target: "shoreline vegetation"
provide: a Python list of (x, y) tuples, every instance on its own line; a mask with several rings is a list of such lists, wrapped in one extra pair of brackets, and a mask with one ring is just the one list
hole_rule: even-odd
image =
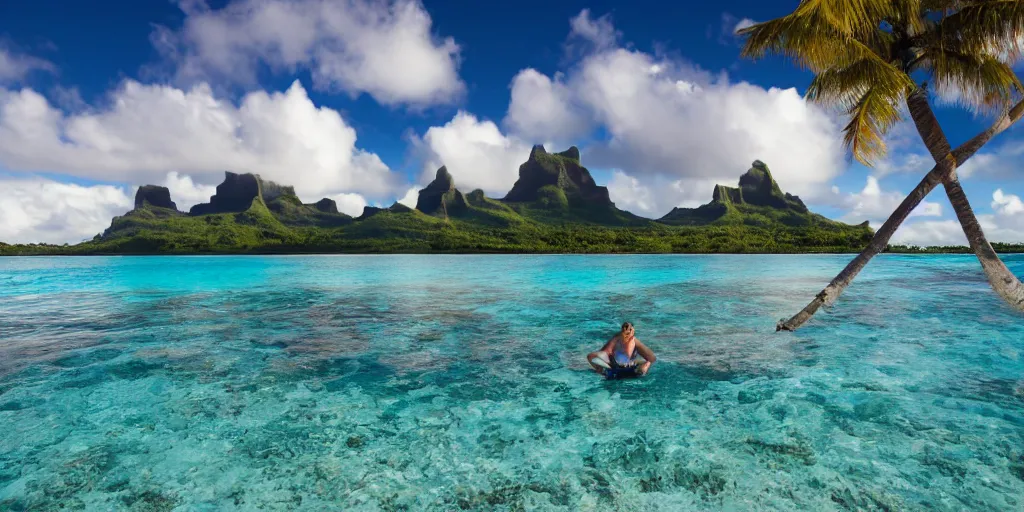
[[(624, 250), (590, 250), (568, 251), (553, 248), (549, 250), (490, 250), (458, 249), (441, 250), (435, 249), (418, 250), (412, 249), (396, 249), (334, 250), (324, 247), (256, 247), (246, 250), (223, 250), (169, 251), (105, 252), (101, 249), (76, 245), (34, 244), (12, 244), (0, 243), (0, 257), (31, 256), (141, 256), (234, 255), (266, 256), (279, 255), (384, 255), (388, 254), (421, 255), (437, 254), (442, 255), (491, 255), (514, 254), (545, 255), (651, 255), (668, 254), (691, 255), (781, 255), (823, 254), (852, 255), (858, 253), (858, 248), (827, 250), (817, 250), (796, 248), (792, 250), (732, 250), (703, 251), (695, 250), (636, 251)], [(974, 254), (970, 248), (965, 246), (890, 246), (882, 253), (906, 255), (939, 255)], [(1024, 244), (1008, 244), (994, 243), (993, 248), (1000, 254), (1024, 254)]]
[[(179, 255), (202, 254), (454, 254), (644, 254), (757, 254), (858, 253), (875, 235), (867, 223), (852, 225), (834, 221), (809, 211), (798, 197), (781, 191), (764, 162), (756, 161), (740, 178), (738, 187), (715, 186), (711, 202), (695, 208), (676, 208), (660, 219), (647, 219), (616, 208), (605, 187), (596, 185), (575, 147), (561, 153), (547, 153), (542, 145), (534, 147), (527, 162), (520, 166), (518, 181), (503, 199), (491, 199), (478, 189), (463, 195), (444, 166), (439, 169), (433, 182), (420, 191), (415, 209), (396, 203), (387, 208), (368, 207), (356, 218), (339, 212), (334, 201), (328, 198), (304, 205), (291, 187), (267, 181), (254, 174), (227, 173), (210, 202), (193, 206), (188, 213), (178, 211), (167, 188), (145, 184), (137, 190), (134, 209), (113, 219), (110, 227), (92, 239), (78, 244), (0, 244), (0, 256), (37, 255)], [(890, 245), (889, 252), (916, 253), (970, 253), (969, 247), (918, 248)], [(1024, 244), (995, 244), (1000, 252), (1024, 252)]]

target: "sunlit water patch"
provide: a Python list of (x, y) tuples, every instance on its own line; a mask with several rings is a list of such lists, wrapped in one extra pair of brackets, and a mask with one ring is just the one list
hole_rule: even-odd
[[(847, 256), (425, 256), (0, 258), (0, 510), (1022, 510), (1024, 503), (1024, 321), (991, 293), (973, 256), (885, 256), (872, 263), (836, 306), (796, 333), (773, 333), (775, 321), (800, 309), (846, 261)], [(645, 379), (607, 382), (587, 370), (583, 355), (608, 339), (625, 319), (635, 323), (638, 335), (660, 358)], [(1008, 256), (1010, 269), (1024, 275), (1024, 256)]]

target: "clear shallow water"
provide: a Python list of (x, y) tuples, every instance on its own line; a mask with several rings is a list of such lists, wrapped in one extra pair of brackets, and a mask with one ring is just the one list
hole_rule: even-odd
[[(1004, 307), (987, 287), (975, 258), (968, 256), (884, 256), (875, 259), (835, 308), (796, 333), (773, 333), (774, 321), (799, 309), (849, 259), (845, 256), (393, 256), (68, 258), (0, 258), (0, 510), (325, 510), (1021, 510), (1024, 502), (1024, 318)], [(609, 338), (622, 320), (630, 320), (660, 360), (644, 380), (606, 382), (588, 371), (582, 356)], [(1024, 274), (1024, 256), (1009, 256), (1006, 263), (1019, 275)]]

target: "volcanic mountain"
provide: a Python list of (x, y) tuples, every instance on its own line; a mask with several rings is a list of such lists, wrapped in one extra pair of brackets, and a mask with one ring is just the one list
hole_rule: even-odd
[[(848, 250), (864, 245), (872, 234), (866, 224), (851, 226), (811, 213), (798, 197), (782, 192), (765, 163), (756, 160), (739, 180), (738, 187), (715, 186), (711, 202), (697, 208), (676, 208), (659, 220), (643, 218), (617, 208), (605, 187), (597, 185), (575, 146), (559, 153), (549, 153), (538, 144), (518, 170), (518, 179), (504, 198), (490, 198), (480, 189), (465, 194), (456, 187), (456, 178), (442, 165), (431, 182), (419, 192), (415, 209), (397, 202), (388, 207), (366, 206), (357, 219), (340, 212), (330, 197), (305, 205), (292, 187), (262, 179), (258, 174), (227, 172), (209, 202), (193, 206), (188, 213), (179, 212), (167, 188), (148, 184), (137, 189), (134, 209), (113, 219), (110, 227), (91, 241), (55, 250), (82, 253), (318, 252), (636, 252), (733, 252), (786, 250)], [(29, 253), (46, 253), (45, 246), (36, 246)], [(22, 251), (11, 246), (3, 246), (5, 253)]]

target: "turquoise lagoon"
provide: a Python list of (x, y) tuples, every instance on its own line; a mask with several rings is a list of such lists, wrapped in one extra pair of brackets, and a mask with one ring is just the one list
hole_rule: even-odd
[[(874, 261), (835, 306), (797, 333), (773, 333), (776, 320), (799, 309), (847, 262), (849, 256), (435, 256), (146, 257), (0, 258), (0, 510), (1024, 510), (1024, 321), (991, 293), (973, 256), (883, 256)], [(583, 355), (607, 340), (626, 319), (660, 358), (647, 378), (606, 382), (587, 370)], [(1024, 256), (1006, 256), (1010, 269), (1024, 275)]]

